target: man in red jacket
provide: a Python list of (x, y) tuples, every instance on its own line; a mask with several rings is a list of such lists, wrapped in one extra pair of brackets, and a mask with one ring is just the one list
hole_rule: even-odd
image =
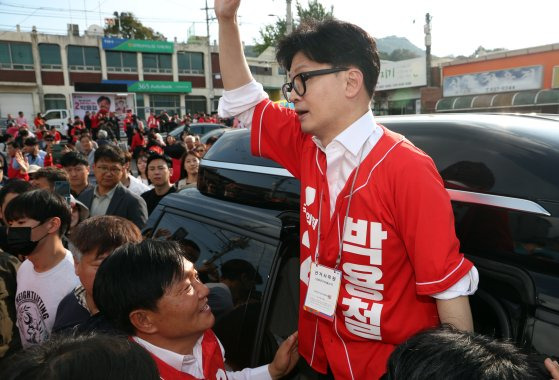
[(132, 339), (148, 351), (156, 362), (161, 378), (165, 380), (182, 379), (252, 379), (257, 380), (276, 379), (288, 374), (297, 362), (297, 333), (293, 334), (281, 344), (272, 363), (254, 369), (248, 368), (238, 372), (226, 371), (224, 363), (224, 349), (211, 329), (215, 320), (208, 302), (209, 289), (200, 280), (193, 264), (184, 257), (183, 249), (177, 242), (148, 239), (138, 244), (129, 244), (117, 249), (103, 261), (96, 274), (93, 289), (93, 298), (96, 306), (115, 327), (130, 335)]
[(277, 59), (289, 74), (289, 82), (282, 87), (285, 98), (294, 104), (294, 110), (281, 107), (269, 100), (261, 85), (253, 80), (244, 56), (236, 18), (240, 0), (215, 0), (215, 7), (220, 29), (220, 67), (225, 90), (219, 106), (221, 117), (239, 116), (244, 125), (252, 125), (251, 144), (253, 154), (274, 159), (301, 181), (299, 352), (314, 369), (323, 373), (331, 371), (336, 379), (377, 379), (385, 373), (387, 359), (395, 346), (421, 330), (444, 322), (465, 330), (473, 329), (468, 297), (477, 289), (478, 275), (473, 265), (460, 254), (449, 197), (432, 160), (403, 137), (375, 123), (370, 105), (380, 70), (380, 63), (374, 39), (358, 26), (335, 20), (303, 25), (277, 45)]

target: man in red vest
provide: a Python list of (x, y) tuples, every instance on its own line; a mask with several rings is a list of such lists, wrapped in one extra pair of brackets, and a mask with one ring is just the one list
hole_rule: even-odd
[(226, 371), (223, 347), (211, 329), (215, 320), (208, 302), (209, 289), (200, 281), (192, 263), (185, 258), (181, 247), (177, 242), (148, 239), (140, 243), (121, 247), (103, 261), (96, 275), (93, 290), (94, 301), (103, 315), (117, 328), (129, 334), (133, 340), (145, 348), (155, 359), (162, 380), (201, 379), (223, 380), (228, 379), (276, 379), (288, 374), (297, 362), (297, 333), (293, 334), (281, 344), (272, 363), (254, 369), (248, 368), (238, 372)]
[(459, 252), (450, 200), (432, 159), (403, 137), (376, 123), (370, 107), (380, 69), (380, 62), (374, 39), (359, 26), (335, 20), (302, 25), (278, 43), (276, 55), (281, 66), (287, 70), (290, 79), (282, 88), (285, 99), (294, 104), (294, 111), (275, 104), (252, 77), (244, 56), (236, 18), (240, 0), (215, 0), (215, 9), (219, 24), (220, 67), (225, 91), (219, 105), (220, 117), (238, 116), (245, 126), (252, 126), (251, 139), (252, 154), (274, 159), (301, 181), (299, 352), (314, 369), (322, 373), (331, 372), (336, 379), (377, 379), (385, 373), (387, 360), (394, 347), (419, 331), (443, 322), (464, 330), (473, 330), (468, 296), (477, 290), (478, 270)]

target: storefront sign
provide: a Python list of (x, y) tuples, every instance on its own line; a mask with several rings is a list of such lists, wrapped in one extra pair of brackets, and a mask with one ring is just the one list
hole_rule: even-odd
[(125, 51), (136, 52), (159, 53), (173, 53), (174, 49), (174, 43), (165, 41), (141, 40), (135, 40), (116, 38), (102, 38), (102, 46), (104, 50)]
[(554, 66), (553, 68), (552, 83), (551, 88), (559, 88), (559, 66)]
[(109, 112), (114, 112), (117, 117), (121, 117), (125, 115), (127, 109), (132, 109), (133, 111), (135, 107), (134, 94), (121, 94), (99, 93), (72, 93), (72, 100), (73, 116), (79, 116), (83, 119), (87, 110), (92, 114), (96, 113), (101, 109), (105, 109)]
[(542, 85), (543, 73), (543, 68), (540, 64), (539, 66), (532, 66), (476, 73), (445, 77), (443, 84), (443, 97), (470, 95), (481, 94), (506, 92), (530, 90), (540, 89)]
[(381, 61), (381, 66), (376, 90), (386, 90), (410, 87), (418, 87), (426, 85), (426, 63), (425, 58), (416, 58), (407, 60), (392, 62), (394, 61)]
[(161, 81), (139, 81), (132, 84), (128, 86), (128, 91), (134, 92), (149, 93), (188, 93), (192, 92), (192, 82), (187, 81), (183, 82)]

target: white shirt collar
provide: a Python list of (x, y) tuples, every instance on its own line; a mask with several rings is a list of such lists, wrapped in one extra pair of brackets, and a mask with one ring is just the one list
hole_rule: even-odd
[(331, 143), (325, 148), (317, 137), (313, 136), (312, 139), (319, 149), (321, 149), (324, 153), (332, 143), (336, 143), (340, 144), (353, 155), (357, 156), (362, 147), (376, 129), (379, 128), (376, 124), (372, 111), (369, 109), (365, 114), (353, 123), (333, 139)]
[(196, 343), (193, 349), (193, 354), (189, 355), (183, 355), (154, 345), (134, 335), (132, 339), (158, 358), (167, 364), (179, 371), (183, 372), (184, 366), (190, 366), (196, 363), (196, 354), (201, 355), (201, 343), (203, 338), (203, 334)]

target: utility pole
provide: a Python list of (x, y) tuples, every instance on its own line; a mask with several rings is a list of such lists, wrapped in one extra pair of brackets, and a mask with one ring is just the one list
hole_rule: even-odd
[(292, 33), (293, 29), (293, 23), (291, 6), (292, 0), (286, 0), (286, 34), (288, 34)]
[(205, 3), (206, 20), (207, 42), (207, 54), (208, 58), (207, 63), (208, 61), (207, 69), (210, 75), (209, 76), (210, 78), (208, 86), (209, 92), (209, 107), (208, 107), (210, 114), (213, 110), (214, 88), (213, 83), (213, 74), (211, 50), (210, 33), (210, 21), (209, 10), (214, 8), (208, 8), (208, 1), (206, 0)]
[(426, 77), (427, 87), (431, 87), (432, 83), (431, 78), (431, 24), (432, 16), (428, 13), (426, 13), (424, 31), (425, 35), (426, 57)]

